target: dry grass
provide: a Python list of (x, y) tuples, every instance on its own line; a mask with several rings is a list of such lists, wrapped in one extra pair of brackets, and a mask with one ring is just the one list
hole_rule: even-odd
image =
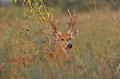
[[(42, 34), (42, 28), (38, 28), (41, 26), (37, 26), (33, 23), (32, 25), (33, 20), (30, 20), (31, 23), (26, 23), (23, 16), (20, 8), (1, 8), (0, 23), (0, 79), (119, 79), (120, 77), (120, 13), (118, 12), (100, 12), (100, 11), (84, 13), (78, 13), (77, 16), (76, 28), (78, 28), (80, 32), (79, 36), (75, 38), (72, 42), (73, 44), (73, 48), (70, 53), (71, 57), (71, 59), (67, 61), (64, 62), (64, 68), (62, 68), (57, 64), (53, 65), (46, 62), (42, 62), (48, 60), (47, 58), (43, 57), (44, 51), (46, 44), (48, 44), (46, 37)], [(62, 31), (64, 31), (66, 27), (66, 21), (68, 17), (67, 15), (58, 13), (56, 11), (55, 18), (59, 19), (58, 28)], [(79, 57), (75, 60), (73, 56), (74, 54), (78, 56)], [(16, 17), (17, 15), (18, 19), (16, 21)]]

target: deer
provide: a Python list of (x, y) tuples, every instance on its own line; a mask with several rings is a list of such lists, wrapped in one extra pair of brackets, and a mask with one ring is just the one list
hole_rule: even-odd
[(73, 17), (71, 13), (68, 9), (69, 18), (70, 16), (70, 20), (71, 21), (67, 22), (68, 27), (68, 31), (65, 33), (63, 33), (59, 31), (58, 30), (55, 25), (54, 20), (49, 14), (48, 17), (48, 22), (50, 26), (50, 27), (53, 31), (52, 30), (52, 35), (54, 39), (55, 41), (56, 39), (55, 46), (55, 50), (53, 50), (47, 49), (46, 52), (48, 53), (45, 55), (51, 59), (52, 62), (52, 60), (55, 61), (55, 56), (58, 61), (59, 61), (60, 65), (63, 65), (64, 60), (68, 60), (70, 57), (69, 53), (67, 52), (72, 49), (73, 45), (72, 46), (71, 40), (79, 34), (79, 33), (78, 29), (75, 29), (76, 15), (74, 10), (74, 14)]
[[(50, 27), (48, 27), (52, 29), (52, 33), (48, 33), (50, 32), (48, 31), (49, 32), (45, 31), (44, 32), (45, 35), (50, 34), (52, 34), (53, 38), (55, 41), (55, 49), (53, 50), (49, 49), (51, 48), (45, 49), (45, 52), (47, 53), (43, 54), (43, 57), (46, 57), (50, 59), (51, 60), (46, 61), (49, 63), (56, 63), (56, 60), (59, 61), (60, 65), (63, 66), (65, 60), (71, 59), (70, 58), (70, 54), (67, 52), (72, 49), (73, 45), (72, 46), (71, 40), (76, 37), (79, 33), (78, 29), (75, 29), (76, 15), (74, 10), (74, 15), (72, 16), (71, 12), (68, 10), (69, 15), (70, 19), (70, 20), (71, 21), (67, 22), (68, 26), (68, 29), (66, 33), (63, 33), (57, 30), (56, 25), (55, 27), (54, 19), (50, 17), (52, 16), (48, 15), (48, 22)], [(31, 62), (35, 60), (35, 58), (31, 58), (27, 57), (24, 58), (24, 57), (20, 58), (12, 58), (8, 61), (13, 62), (17, 64), (23, 64), (27, 62)], [(45, 61), (39, 60), (41, 61), (39, 62), (47, 62)], [(41, 56), (37, 56), (40, 57), (41, 59)]]

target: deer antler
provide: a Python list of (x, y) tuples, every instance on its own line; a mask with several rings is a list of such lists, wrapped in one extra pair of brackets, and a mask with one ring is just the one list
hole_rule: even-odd
[(67, 32), (71, 33), (71, 31), (72, 31), (76, 21), (76, 17), (75, 10), (73, 10), (74, 14), (74, 21), (73, 18), (69, 10), (68, 11), (70, 19), (70, 22), (67, 22), (67, 23), (69, 27), (69, 31)]
[(51, 17), (48, 13), (48, 21), (51, 27), (53, 28), (54, 32), (57, 32), (57, 29), (54, 23), (54, 19), (52, 18), (51, 20)]

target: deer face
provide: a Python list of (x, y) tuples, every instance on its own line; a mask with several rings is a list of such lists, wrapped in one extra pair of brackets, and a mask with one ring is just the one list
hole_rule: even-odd
[(78, 30), (76, 29), (74, 30), (70, 33), (69, 32), (69, 31), (66, 33), (57, 32), (56, 35), (56, 37), (57, 35), (56, 40), (58, 40), (58, 41), (61, 45), (62, 48), (66, 50), (68, 50), (72, 48), (73, 46), (71, 42), (71, 41), (74, 37), (78, 35)]
[(70, 34), (66, 33), (67, 34), (63, 34), (59, 36), (59, 42), (61, 43), (62, 47), (63, 48), (67, 50), (72, 48), (71, 39), (71, 38)]

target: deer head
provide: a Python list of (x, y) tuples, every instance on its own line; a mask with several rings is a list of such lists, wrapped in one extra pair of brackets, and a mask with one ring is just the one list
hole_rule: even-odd
[[(73, 38), (78, 35), (78, 30), (74, 28), (76, 20), (75, 10), (74, 12), (74, 16), (73, 17), (68, 9), (68, 11), (70, 19), (69, 23), (68, 21), (67, 23), (69, 27), (67, 33), (63, 33), (57, 30), (56, 26), (55, 25), (53, 17), (52, 20), (50, 16), (48, 16), (48, 21), (50, 25), (53, 30), (53, 34), (54, 38), (58, 41), (56, 42), (59, 43), (64, 50), (68, 50), (72, 48), (72, 43), (71, 42), (72, 38)], [(73, 20), (73, 18), (74, 18), (74, 19)]]

